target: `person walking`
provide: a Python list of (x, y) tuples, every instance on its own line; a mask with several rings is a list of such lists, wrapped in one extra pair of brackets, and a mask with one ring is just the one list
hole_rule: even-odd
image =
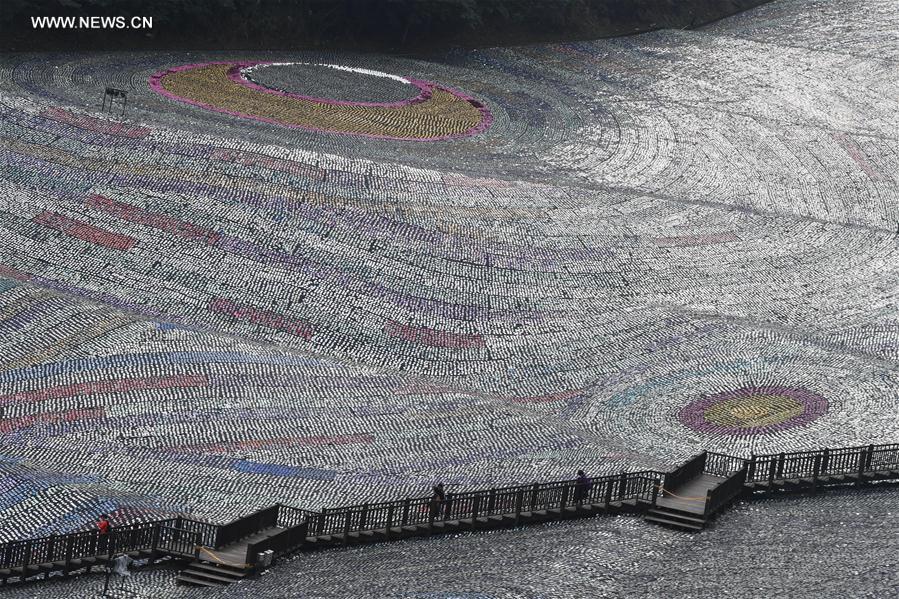
[(445, 505), (446, 497), (444, 486), (442, 482), (440, 482), (432, 488), (433, 492), (431, 503), (431, 513), (432, 519), (439, 517), (443, 506)]
[(589, 491), (592, 487), (592, 483), (583, 470), (579, 470), (577, 473), (577, 477), (575, 483), (574, 499), (576, 503), (582, 503), (586, 498)]
[(108, 551), (109, 546), (109, 537), (111, 530), (111, 526), (107, 514), (101, 514), (97, 523), (97, 550), (98, 554)]

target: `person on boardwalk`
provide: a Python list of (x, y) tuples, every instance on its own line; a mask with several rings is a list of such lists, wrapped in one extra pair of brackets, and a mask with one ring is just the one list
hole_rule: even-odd
[(441, 482), (433, 487), (433, 493), (431, 501), (431, 517), (436, 518), (440, 516), (442, 506), (445, 506), (446, 496), (443, 483)]
[(592, 487), (592, 483), (583, 470), (578, 470), (575, 484), (574, 499), (576, 503), (582, 503), (587, 497), (588, 492)]
[(97, 523), (97, 529), (98, 533), (97, 540), (97, 547), (98, 553), (104, 552), (108, 549), (109, 543), (109, 535), (111, 530), (111, 526), (107, 514), (101, 514)]

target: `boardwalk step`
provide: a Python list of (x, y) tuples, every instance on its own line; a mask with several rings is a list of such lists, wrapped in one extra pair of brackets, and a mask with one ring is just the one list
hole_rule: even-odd
[(646, 521), (692, 531), (698, 531), (703, 530), (704, 526), (678, 520), (673, 520), (660, 517), (647, 515), (644, 519)]
[(696, 515), (687, 516), (681, 513), (660, 509), (650, 509), (647, 513), (648, 517), (662, 518), (668, 520), (673, 520), (703, 527), (707, 523), (705, 519)]
[(181, 574), (176, 578), (176, 582), (195, 586), (214, 587), (222, 587), (227, 586), (227, 583), (222, 583), (193, 577), (188, 575)]
[(247, 575), (247, 571), (217, 566), (203, 562), (194, 562), (187, 567), (185, 571), (192, 570), (200, 570), (205, 571), (219, 575), (223, 572), (227, 572), (229, 577), (242, 578)]
[(189, 567), (180, 574), (180, 576), (187, 576), (196, 579), (209, 580), (215, 582), (219, 582), (223, 584), (229, 584), (240, 579), (240, 577), (233, 577), (217, 573), (213, 573), (206, 570), (194, 569), (193, 567)]
[(651, 508), (647, 511), (656, 511), (663, 512), (685, 518), (696, 518), (703, 519), (703, 514), (692, 511), (687, 509), (683, 509), (669, 505), (658, 505)]

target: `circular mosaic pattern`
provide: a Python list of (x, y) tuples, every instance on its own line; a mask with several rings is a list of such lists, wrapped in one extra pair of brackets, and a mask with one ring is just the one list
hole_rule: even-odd
[(731, 435), (746, 436), (780, 431), (809, 423), (825, 413), (828, 406), (826, 399), (805, 389), (779, 386), (749, 386), (704, 397), (686, 406), (679, 414), (680, 421), (697, 431)]
[(243, 70), (243, 75), (247, 80), (264, 88), (315, 98), (354, 103), (388, 103), (410, 101), (422, 94), (421, 88), (404, 78), (382, 72), (350, 66), (337, 65), (314, 62), (279, 61), (259, 65)]
[(442, 140), (473, 135), (487, 129), (492, 121), (491, 113), (483, 104), (459, 91), (435, 83), (391, 75), (383, 72), (328, 64), (319, 65), (345, 74), (349, 73), (389, 80), (418, 88), (419, 92), (413, 97), (391, 102), (350, 101), (303, 95), (261, 84), (252, 79), (252, 73), (270, 67), (290, 66), (296, 63), (247, 62), (210, 62), (179, 66), (156, 73), (149, 78), (150, 88), (171, 99), (225, 114), (295, 128), (389, 139), (427, 141)]

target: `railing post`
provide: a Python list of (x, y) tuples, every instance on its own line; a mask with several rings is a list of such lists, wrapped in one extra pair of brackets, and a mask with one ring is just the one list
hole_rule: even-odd
[(75, 537), (74, 533), (67, 536), (66, 542), (65, 557), (64, 575), (67, 576), (70, 568), (72, 558), (73, 548)]
[(816, 492), (818, 487), (818, 479), (821, 472), (822, 454), (816, 454), (815, 457), (813, 475), (812, 488), (813, 492)]
[(479, 512), (481, 496), (478, 494), (476, 494), (473, 499), (472, 506), (472, 520), (477, 519)]
[(569, 493), (569, 484), (565, 483), (562, 488), (561, 492), (560, 503), (560, 509), (564, 509), (566, 507)]
[(345, 513), (346, 513), (344, 525), (344, 545), (348, 544), (349, 540), (349, 536), (351, 520), (351, 516), (352, 512), (348, 509)]
[(496, 493), (496, 489), (492, 488), (489, 492), (487, 510), (488, 515), (493, 515), (495, 508)]
[(785, 463), (785, 453), (780, 453), (778, 457), (777, 464), (777, 477), (780, 478), (782, 477)]
[(862, 448), (859, 453), (858, 466), (856, 486), (862, 485), (864, 479), (864, 475), (866, 462), (866, 458), (867, 450)]
[(395, 504), (391, 503), (388, 508), (385, 529), (385, 538), (390, 540), (391, 534), (391, 529), (393, 525), (394, 509), (394, 505)]
[(56, 561), (54, 553), (55, 549), (56, 542), (58, 535), (54, 534), (50, 536), (48, 542), (47, 557), (47, 561), (52, 562)]
[(756, 454), (752, 453), (748, 464), (747, 481), (752, 481), (755, 474), (756, 469), (757, 465), (757, 459)]
[(30, 565), (31, 561), (32, 542), (29, 538), (26, 543), (23, 559), (24, 563), (23, 565), (26, 566)]
[[(524, 495), (524, 489), (520, 488), (516, 496), (515, 513), (515, 523), (517, 526), (520, 522), (520, 518), (521, 514)], [(536, 482), (534, 486), (535, 490), (532, 492), (536, 493)], [(532, 505), (532, 512), (533, 510), (533, 503)]]
[(618, 481), (618, 499), (623, 501), (626, 493), (627, 473), (622, 471), (620, 474)]
[(873, 460), (873, 456), (875, 449), (875, 445), (872, 444), (868, 446), (866, 458), (865, 463), (865, 470), (871, 470), (871, 465)]
[(369, 504), (365, 503), (363, 506), (362, 511), (360, 516), (360, 520), (358, 528), (359, 531), (365, 530), (365, 525), (366, 525), (369, 508)]
[(651, 505), (654, 509), (657, 505), (657, 500), (659, 492), (659, 488), (661, 485), (661, 479), (655, 479), (653, 483), (653, 488)]
[(606, 479), (604, 482), (606, 489), (605, 497), (604, 501), (606, 509), (608, 509), (612, 501), (613, 488), (614, 482), (610, 479)]
[(434, 520), (437, 516), (437, 512), (439, 512), (441, 508), (440, 501), (435, 496), (428, 505), (428, 536), (431, 536), (431, 531), (434, 530)]
[(325, 519), (325, 515), (328, 508), (323, 507), (319, 515), (316, 530), (316, 536), (321, 536), (324, 529)]
[(404, 501), (402, 517), (401, 526), (404, 526), (408, 524), (408, 519), (410, 508), (411, 499), (407, 497)]
[(820, 475), (827, 474), (829, 465), (830, 452), (829, 448), (824, 448), (823, 452)]

